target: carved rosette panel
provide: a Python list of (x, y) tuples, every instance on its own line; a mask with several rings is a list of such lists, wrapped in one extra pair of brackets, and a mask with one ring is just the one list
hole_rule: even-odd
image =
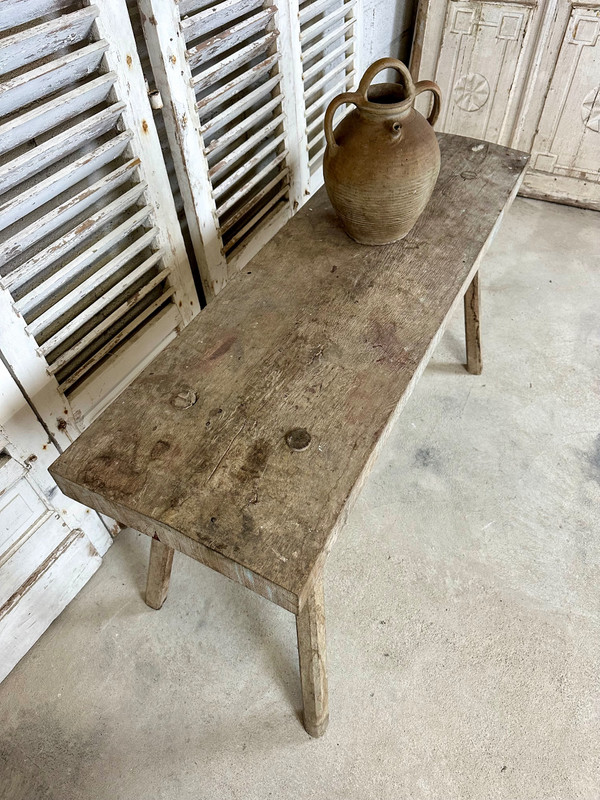
[(488, 100), (490, 93), (490, 87), (488, 82), (484, 76), (478, 73), (470, 73), (460, 77), (454, 86), (453, 97), (455, 103), (462, 109), (469, 112), (476, 111), (483, 107)]
[(519, 90), (516, 79), (522, 55), (524, 42), (530, 19), (532, 7), (518, 2), (467, 2), (448, 2), (441, 47), (436, 72), (436, 80), (441, 86), (443, 96), (447, 98), (441, 128), (446, 131), (508, 143), (510, 125), (507, 116), (513, 91)]

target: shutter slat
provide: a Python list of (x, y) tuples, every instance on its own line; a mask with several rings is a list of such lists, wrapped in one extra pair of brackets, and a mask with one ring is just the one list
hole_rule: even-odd
[(186, 43), (191, 41), (207, 34), (211, 31), (228, 23), (231, 19), (242, 15), (263, 5), (263, 0), (226, 0), (181, 21), (181, 27)]
[(319, 149), (319, 151), (309, 159), (309, 167), (312, 169), (319, 165), (322, 158), (325, 150), (325, 145)]
[(280, 115), (271, 121), (247, 139), (244, 139), (238, 147), (214, 165), (209, 171), (209, 175), (211, 179), (217, 177), (220, 172), (236, 163), (250, 150), (273, 132), (278, 126), (283, 125), (283, 117)]
[(125, 164), (78, 193), (3, 243), (0, 247), (0, 266), (23, 253), (26, 249), (82, 212), (129, 179), (139, 166), (139, 158), (134, 158)]
[(29, 151), (0, 167), (0, 194), (15, 186), (19, 183), (71, 153), (92, 139), (96, 138), (105, 133), (115, 125), (125, 107), (125, 103), (117, 102), (60, 134), (38, 145)]
[[(121, 280), (93, 302), (79, 314), (62, 327), (60, 331), (44, 343), (40, 348), (40, 352), (47, 356), (53, 350), (65, 341), (103, 309), (122, 294), (126, 292), (128, 288), (135, 284), (140, 278), (160, 261), (164, 254), (162, 251), (157, 251), (136, 268), (129, 273)], [(162, 281), (169, 274), (169, 270), (165, 270), (160, 273)]]
[(352, 40), (344, 40), (343, 44), (336, 48), (321, 59), (317, 61), (308, 69), (304, 72), (302, 77), (305, 82), (311, 80), (313, 77), (324, 69), (340, 55), (346, 52), (353, 44)]
[(227, 147), (253, 127), (260, 120), (274, 109), (282, 103), (280, 97), (274, 97), (263, 106), (248, 116), (233, 129), (226, 132), (216, 139), (211, 140), (205, 150), (206, 154), (211, 154), (220, 149)]
[[(135, 303), (139, 302), (167, 277), (168, 270), (163, 270), (140, 289), (134, 296), (133, 301), (127, 300), (118, 307), (71, 347), (50, 364), (49, 371), (55, 373), (61, 370), (81, 352), (93, 343), (96, 339), (129, 311)], [(173, 291), (172, 289), (165, 293), (168, 297)]]
[(328, 46), (335, 40), (340, 38), (341, 36), (345, 36), (356, 23), (356, 19), (353, 18), (346, 21), (337, 29), (329, 33), (309, 47), (302, 49), (301, 61), (304, 63), (311, 61), (314, 57), (323, 53)]
[(273, 68), (278, 62), (280, 58), (279, 54), (274, 54), (240, 76), (220, 87), (197, 103), (197, 108), (202, 118), (209, 114), (211, 109), (225, 102), (247, 87), (261, 78)]
[(0, 31), (19, 26), (48, 14), (57, 12), (65, 8), (74, 4), (74, 0), (13, 0), (13, 2), (6, 1), (0, 3)]
[(191, 69), (195, 69), (208, 61), (217, 58), (229, 50), (239, 45), (249, 37), (263, 30), (274, 16), (276, 11), (275, 6), (269, 6), (257, 14), (208, 39), (204, 42), (191, 48), (187, 52), (188, 63)]
[(95, 6), (90, 6), (16, 33), (3, 39), (0, 49), (0, 74), (8, 73), (53, 53), (64, 47), (73, 45), (87, 37), (94, 21), (99, 12)]
[[(102, 283), (125, 266), (133, 258), (152, 243), (158, 232), (153, 228), (144, 233), (130, 245), (84, 280), (57, 301), (26, 327), (33, 336), (38, 337), (51, 325), (67, 312), (87, 295), (91, 293)], [(69, 336), (63, 334), (68, 326), (65, 326), (51, 338), (50, 343), (43, 343), (41, 350), (46, 354), (52, 350), (59, 343)]]
[(18, 311), (25, 317), (29, 316), (33, 309), (43, 301), (73, 281), (96, 260), (116, 246), (147, 220), (151, 213), (150, 207), (145, 206), (88, 248), (73, 260), (64, 264), (44, 280), (39, 282), (35, 287), (21, 298), (15, 305)]
[(11, 201), (0, 206), (0, 230), (2, 230), (43, 205), (57, 195), (73, 186), (93, 172), (121, 155), (132, 138), (131, 132), (125, 132), (83, 156), (47, 178), (33, 188), (23, 192)]
[(330, 83), (341, 72), (345, 71), (348, 66), (354, 61), (354, 55), (352, 54), (343, 61), (333, 67), (321, 78), (313, 84), (305, 91), (304, 96), (308, 107), (310, 104), (310, 98), (324, 86)]
[(284, 141), (284, 134), (282, 133), (268, 143), (249, 159), (245, 161), (242, 165), (212, 190), (216, 200), (232, 188), (239, 181), (273, 152)]
[(281, 75), (278, 74), (261, 85), (251, 92), (242, 96), (239, 100), (230, 104), (225, 110), (211, 119), (201, 127), (202, 135), (212, 129), (217, 129), (222, 127), (237, 117), (249, 108), (263, 99), (265, 95), (270, 94), (273, 90), (281, 81)]
[(101, 40), (24, 73), (20, 74), (0, 85), (0, 117), (11, 113), (32, 102), (37, 102), (42, 98), (76, 81), (88, 76), (99, 67), (102, 57), (108, 48), (108, 44)]
[(287, 149), (276, 156), (271, 162), (258, 172), (251, 178), (237, 191), (229, 198), (221, 204), (217, 204), (217, 208), (219, 216), (224, 215), (227, 211), (238, 203), (258, 184), (271, 172), (284, 161), (288, 153)]
[(131, 333), (135, 330), (150, 316), (168, 300), (175, 292), (175, 288), (169, 288), (156, 300), (151, 304), (139, 315), (99, 350), (87, 361), (67, 378), (59, 384), (62, 391), (66, 392), (72, 386), (76, 383), (92, 368), (109, 353), (110, 353)]
[(251, 229), (255, 227), (257, 223), (271, 211), (289, 191), (289, 186), (284, 186), (274, 197), (261, 207), (257, 214), (256, 214), (224, 245), (225, 252), (228, 253), (238, 244)]
[(224, 58), (204, 71), (192, 77), (192, 86), (196, 94), (201, 92), (223, 79), (233, 72), (238, 70), (255, 58), (261, 55), (273, 46), (277, 39), (278, 31), (270, 31), (264, 36)]
[[(301, 32), (300, 37), (302, 43), (310, 41), (326, 28), (331, 25), (331, 23), (348, 14), (356, 4), (356, 0), (348, 0), (350, 1), (331, 12), (321, 19)], [(322, 50), (322, 41), (320, 44)]]
[[(277, 184), (288, 177), (289, 171), (286, 167), (258, 192), (242, 207), (228, 218), (221, 226), (221, 232), (224, 234), (233, 227), (250, 212), (257, 205), (264, 199)], [(286, 189), (290, 188), (286, 184)]]
[(317, 0), (308, 4), (299, 12), (299, 21), (301, 26), (303, 26), (317, 15), (324, 12), (336, 2), (336, 0)]
[(107, 98), (108, 94), (115, 82), (117, 76), (113, 73), (107, 73), (54, 99), (14, 118), (0, 126), (0, 155), (5, 153), (68, 120), (94, 107)]
[[(306, 108), (306, 118), (311, 116), (324, 106), (331, 99), (343, 90), (339, 85), (329, 90), (325, 93), (308, 104)], [(355, 75), (355, 71), (353, 69), (344, 76), (343, 86), (348, 86)], [(319, 117), (318, 119), (313, 121), (309, 126), (309, 131), (314, 128), (315, 124), (317, 127), (323, 124), (323, 120)]]
[(56, 261), (65, 258), (68, 252), (81, 243), (90, 238), (100, 229), (131, 207), (141, 196), (146, 188), (146, 183), (142, 182), (132, 188), (109, 204), (102, 207), (87, 219), (61, 237), (60, 242), (53, 243), (1, 279), (4, 286), (10, 289), (21, 286), (29, 281), (36, 275), (42, 273)]

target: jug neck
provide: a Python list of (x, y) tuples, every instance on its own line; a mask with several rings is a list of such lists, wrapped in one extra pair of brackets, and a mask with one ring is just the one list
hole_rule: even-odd
[(371, 85), (368, 89), (365, 99), (361, 99), (356, 104), (361, 115), (374, 120), (393, 119), (401, 119), (407, 116), (413, 108), (414, 100), (414, 94), (406, 95), (405, 87), (396, 83), (383, 83)]

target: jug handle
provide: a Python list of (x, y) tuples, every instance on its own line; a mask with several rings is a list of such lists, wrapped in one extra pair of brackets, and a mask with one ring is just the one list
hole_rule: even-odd
[(415, 87), (415, 97), (425, 91), (431, 91), (433, 95), (433, 107), (427, 120), (432, 127), (433, 127), (439, 116), (441, 105), (441, 91), (439, 87), (434, 81), (424, 80), (418, 82)]
[(415, 85), (409, 70), (404, 63), (397, 59), (388, 57), (376, 61), (367, 68), (360, 81), (357, 93), (363, 100), (368, 100), (367, 91), (375, 76), (385, 69), (393, 69), (402, 75), (404, 82), (407, 99), (414, 96), (415, 92)]
[(324, 120), (324, 128), (327, 144), (332, 152), (338, 147), (333, 131), (333, 121), (335, 113), (339, 106), (348, 103), (352, 103), (356, 105), (362, 98), (358, 93), (352, 92), (346, 92), (334, 97), (327, 108)]

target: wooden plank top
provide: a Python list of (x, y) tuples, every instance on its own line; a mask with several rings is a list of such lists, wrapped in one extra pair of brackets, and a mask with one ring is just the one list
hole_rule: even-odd
[[(50, 471), (64, 493), (145, 532), (177, 531), (282, 591), (289, 606), (299, 605), (323, 563), (384, 437), (430, 357), (447, 319), (478, 267), (478, 260), (516, 189), (529, 157), (523, 152), (444, 133), (439, 136), (443, 164), (435, 192), (423, 216), (405, 241), (374, 248), (355, 243), (344, 234), (322, 189), (140, 375), (54, 464)], [(284, 439), (287, 431), (306, 428), (312, 440), (305, 451), (292, 451)]]

